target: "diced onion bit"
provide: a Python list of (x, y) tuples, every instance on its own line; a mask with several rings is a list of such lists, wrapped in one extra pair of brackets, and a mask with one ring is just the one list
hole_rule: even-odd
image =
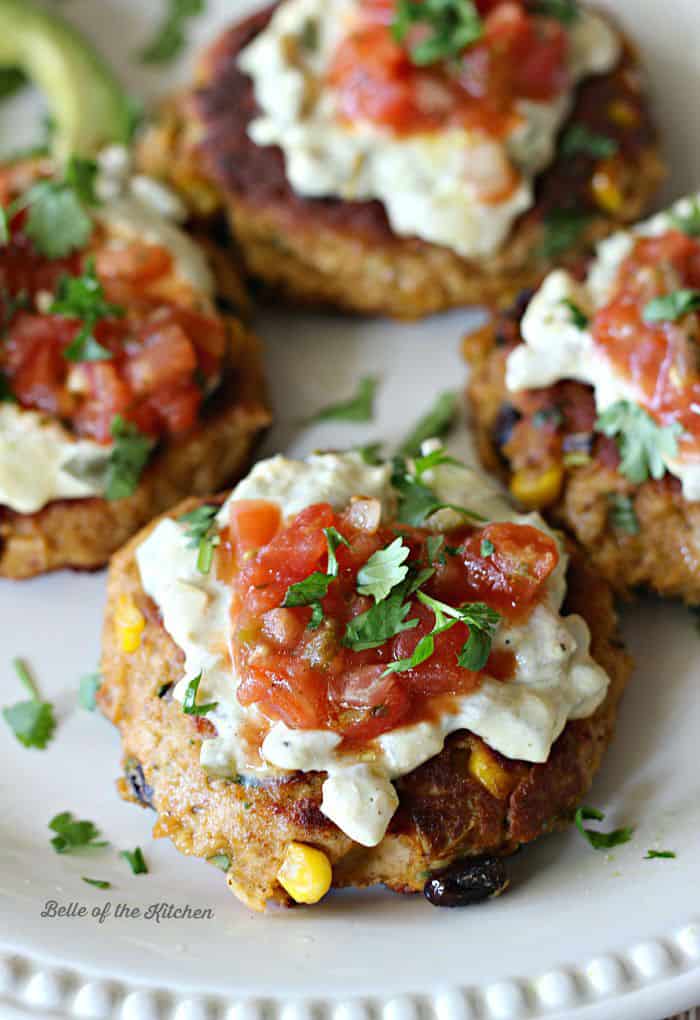
[(352, 501), (347, 517), (348, 523), (359, 530), (374, 533), (378, 529), (381, 519), (381, 504), (379, 500), (374, 498), (357, 498)]
[(332, 868), (328, 858), (324, 852), (302, 843), (292, 842), (287, 846), (282, 864), (277, 874), (278, 881), (295, 902), (303, 904), (314, 904), (320, 901), (330, 889), (332, 882)]
[(134, 652), (140, 647), (142, 634), (145, 627), (145, 618), (129, 595), (120, 595), (115, 613), (115, 627), (120, 645), (123, 652), (130, 654)]

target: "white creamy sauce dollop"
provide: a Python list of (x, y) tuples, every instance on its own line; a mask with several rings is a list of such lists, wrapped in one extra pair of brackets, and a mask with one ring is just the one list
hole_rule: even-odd
[[(557, 134), (573, 106), (573, 86), (587, 75), (610, 71), (619, 59), (620, 45), (617, 36), (599, 16), (583, 9), (569, 29), (571, 90), (551, 102), (518, 101), (515, 107), (521, 122), (503, 142), (480, 131), (456, 128), (401, 137), (366, 120), (346, 124), (338, 118), (337, 101), (331, 88), (322, 84), (315, 101), (310, 102), (307, 75), (323, 82), (337, 48), (358, 18), (359, 0), (283, 0), (265, 30), (240, 54), (239, 67), (252, 78), (260, 113), (249, 126), (250, 138), (259, 146), (277, 145), (284, 151), (288, 179), (297, 193), (313, 197), (335, 196), (349, 201), (379, 199), (384, 205), (394, 232), (446, 246), (466, 257), (485, 257), (496, 252), (507, 237), (516, 218), (533, 205), (534, 178), (553, 160)], [(316, 26), (314, 47), (290, 47), (289, 38), (302, 41), (310, 23)], [(514, 168), (521, 180), (505, 199), (498, 201), (498, 192), (506, 193)]]
[[(543, 763), (568, 720), (590, 716), (605, 698), (610, 680), (589, 654), (590, 636), (585, 622), (578, 616), (561, 617), (560, 609), (566, 592), (567, 555), (560, 548), (560, 562), (550, 578), (545, 597), (524, 625), (500, 623), (493, 646), (514, 652), (516, 673), (507, 683), (487, 678), (474, 694), (454, 699), (453, 706), (436, 720), (402, 727), (381, 735), (359, 754), (339, 753), (340, 735), (332, 732), (296, 730), (265, 720), (255, 707), (245, 708), (238, 703), (229, 647), (230, 590), (211, 575), (205, 577), (196, 570), (196, 550), (189, 549), (184, 526), (168, 519), (157, 526), (136, 552), (143, 587), (160, 608), (166, 629), (185, 654), (185, 673), (173, 694), (181, 701), (190, 680), (202, 672), (198, 700), (219, 702), (208, 716), (219, 734), (202, 742), (201, 764), (216, 775), (248, 777), (248, 781), (285, 771), (324, 772), (322, 811), (344, 832), (363, 846), (379, 844), (399, 802), (392, 782), (439, 753), (448, 734), (467, 728), (508, 757)], [(390, 518), (396, 501), (388, 467), (368, 467), (356, 453), (312, 455), (305, 463), (278, 457), (259, 463), (228, 499), (274, 499), (288, 518), (310, 504), (327, 500), (341, 511), (353, 496), (373, 496), (381, 500), (385, 517)], [(441, 500), (460, 503), (495, 520), (522, 521), (554, 535), (537, 515), (516, 515), (493, 482), (470, 469), (445, 464), (424, 476)], [(433, 526), (454, 526), (454, 521), (436, 514)], [(224, 525), (228, 503), (223, 507), (218, 521)]]
[[(668, 210), (628, 230), (617, 233), (600, 244), (586, 280), (580, 283), (567, 271), (557, 270), (549, 274), (527, 308), (521, 326), (524, 343), (515, 348), (507, 358), (506, 385), (511, 392), (546, 387), (564, 379), (577, 380), (593, 387), (597, 410), (601, 413), (619, 400), (645, 404), (644, 396), (632, 379), (617, 371), (602, 349), (597, 347), (590, 330), (576, 328), (566, 301), (574, 302), (589, 319), (612, 299), (620, 266), (632, 251), (636, 238), (661, 236), (674, 226), (673, 216), (687, 216), (700, 200), (700, 194), (681, 200)], [(696, 458), (665, 458), (666, 469), (681, 480), (685, 498), (691, 501), (700, 501), (700, 462)]]
[[(50, 417), (9, 403), (0, 404), (0, 504), (20, 513), (36, 513), (53, 500), (71, 500), (104, 495), (107, 465), (113, 446), (78, 438)], [(177, 224), (183, 212), (179, 199), (159, 182), (132, 172), (130, 155), (124, 147), (114, 146), (103, 151), (98, 158), (99, 170), (96, 187), (101, 203), (91, 213), (112, 235), (108, 243), (116, 246), (135, 239), (166, 248), (172, 254), (176, 275), (207, 302), (213, 300), (215, 289), (213, 277), (204, 254)], [(46, 310), (52, 301), (43, 301), (38, 311)]]

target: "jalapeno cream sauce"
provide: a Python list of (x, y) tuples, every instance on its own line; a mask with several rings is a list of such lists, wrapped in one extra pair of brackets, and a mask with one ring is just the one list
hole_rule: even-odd
[[(8, 403), (0, 405), (0, 505), (23, 514), (36, 513), (53, 500), (80, 499), (104, 494), (111, 445), (76, 438), (69, 430), (47, 415)], [(178, 198), (160, 183), (150, 178), (132, 173), (130, 158), (126, 148), (114, 146), (104, 150), (98, 159), (97, 193), (103, 203), (94, 210), (95, 219), (105, 227), (114, 246), (135, 238), (167, 249), (173, 257), (175, 274), (207, 302), (215, 295), (213, 278), (204, 255), (177, 224), (186, 214)]]
[[(258, 146), (279, 145), (285, 154), (287, 177), (297, 194), (314, 197), (335, 196), (349, 201), (379, 199), (384, 205), (394, 233), (443, 245), (466, 257), (486, 257), (497, 251), (509, 233), (517, 217), (533, 205), (534, 179), (554, 158), (557, 134), (572, 108), (575, 85), (586, 76), (610, 71), (618, 61), (620, 48), (616, 35), (600, 17), (583, 9), (568, 30), (568, 87), (550, 101), (516, 99), (512, 129), (500, 138), (481, 130), (459, 127), (401, 135), (361, 117), (349, 123), (340, 117), (338, 99), (326, 81), (336, 52), (363, 12), (360, 0), (282, 0), (266, 29), (240, 54), (239, 67), (252, 78), (260, 113), (250, 124), (249, 135)], [(314, 46), (304, 43), (309, 24), (314, 26)]]
[[(214, 571), (202, 576), (196, 565), (197, 551), (189, 548), (184, 525), (169, 519), (160, 523), (136, 551), (142, 586), (159, 608), (166, 630), (185, 654), (185, 672), (173, 694), (182, 702), (188, 683), (201, 672), (199, 700), (218, 704), (207, 716), (216, 728), (218, 736), (202, 741), (201, 764), (216, 776), (239, 776), (252, 783), (293, 770), (326, 772), (321, 811), (354, 841), (370, 847), (380, 842), (399, 803), (392, 782), (439, 753), (448, 734), (461, 729), (471, 730), (504, 755), (533, 762), (546, 762), (552, 745), (569, 719), (590, 716), (604, 699), (610, 680), (589, 654), (589, 629), (579, 616), (562, 617), (560, 610), (566, 593), (566, 555), (560, 546), (560, 560), (547, 582), (546, 595), (523, 624), (500, 623), (492, 647), (514, 653), (516, 670), (507, 683), (486, 677), (476, 693), (453, 699), (450, 709), (430, 721), (422, 721), (386, 732), (360, 749), (338, 751), (342, 736), (330, 731), (292, 730), (280, 722), (270, 722), (253, 706), (245, 708), (237, 701), (230, 649), (230, 587), (217, 580)], [(232, 493), (229, 500), (260, 499), (276, 501), (287, 519), (316, 502), (327, 501), (341, 511), (355, 495), (380, 499), (384, 520), (392, 520), (397, 502), (388, 466), (368, 466), (357, 453), (313, 455), (304, 462), (277, 457), (259, 463)], [(538, 515), (516, 515), (492, 482), (468, 468), (442, 464), (423, 477), (443, 502), (465, 505), (489, 520), (527, 523), (553, 536)], [(462, 521), (452, 510), (441, 510), (427, 523), (437, 531), (449, 531)], [(222, 528), (228, 520), (228, 502), (217, 518)]]
[[(577, 380), (594, 387), (597, 412), (602, 412), (618, 401), (628, 401), (642, 405), (646, 402), (643, 392), (631, 377), (618, 370), (603, 348), (596, 343), (590, 328), (579, 328), (572, 319), (570, 303), (578, 306), (591, 324), (596, 312), (605, 307), (615, 295), (619, 269), (632, 252), (638, 238), (659, 238), (674, 228), (679, 219), (689, 216), (700, 201), (700, 194), (681, 200), (669, 209), (630, 229), (616, 234), (599, 244), (595, 258), (584, 281), (579, 283), (568, 271), (556, 270), (548, 276), (529, 304), (521, 325), (523, 343), (513, 350), (507, 361), (506, 384), (510, 392), (547, 387), (561, 380)], [(691, 452), (688, 456), (663, 457), (667, 471), (681, 480), (684, 497), (691, 501), (700, 500), (700, 458)]]

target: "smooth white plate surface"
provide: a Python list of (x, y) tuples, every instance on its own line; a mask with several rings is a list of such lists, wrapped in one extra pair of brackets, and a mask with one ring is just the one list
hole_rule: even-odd
[[(607, 824), (636, 824), (635, 840), (608, 855), (593, 852), (575, 832), (547, 839), (513, 861), (513, 889), (501, 900), (465, 911), (437, 911), (420, 898), (402, 899), (379, 890), (334, 895), (318, 910), (251, 915), (227, 893), (221, 873), (203, 862), (185, 860), (165, 841), (151, 840), (152, 814), (121, 803), (114, 790), (120, 753), (116, 734), (107, 722), (76, 707), (77, 679), (97, 664), (105, 577), (64, 574), (25, 584), (0, 584), (0, 704), (12, 703), (23, 696), (8, 663), (16, 654), (27, 658), (60, 719), (56, 738), (45, 753), (25, 750), (0, 726), (0, 943), (0, 1017), (92, 1017), (257, 1020), (283, 1014), (286, 1020), (333, 1016), (335, 1020), (363, 1020), (380, 1012), (385, 1020), (479, 1020), (551, 1017), (579, 1020), (655, 1020), (700, 1001), (700, 785), (697, 744), (700, 727), (700, 636), (685, 610), (651, 601), (625, 612), (625, 630), (638, 665), (622, 714), (618, 736), (589, 801), (607, 812)], [(260, 316), (278, 419), (264, 449), (304, 453), (321, 446), (343, 446), (378, 438), (396, 441), (441, 389), (461, 387), (464, 376), (458, 340), (474, 316), (464, 311), (410, 326), (279, 313)], [(700, 184), (700, 127), (695, 108), (700, 82), (696, 43), (700, 19), (695, 0), (673, 0), (673, 4), (618, 0), (608, 5), (620, 13), (646, 52), (675, 170), (669, 194)], [(162, 77), (130, 60), (162, 8), (152, 0), (69, 0), (63, 11), (93, 34), (140, 95), (155, 96), (165, 88)], [(381, 375), (377, 422), (372, 426), (299, 427), (309, 410), (352, 391), (360, 374)], [(114, 848), (87, 856), (58, 856), (49, 845), (48, 820), (61, 809), (96, 821)], [(213, 920), (148, 920), (113, 916), (118, 903), (142, 910), (161, 902), (213, 910)], [(210, 0), (211, 14), (198, 23), (192, 39), (202, 41), (253, 4)], [(2, 147), (12, 148), (28, 137), (31, 102), (0, 116)], [(134, 878), (115, 850), (143, 846), (151, 874)], [(48, 901), (85, 904), (87, 917), (53, 918), (40, 916)], [(647, 848), (674, 849), (677, 860), (643, 861)], [(101, 893), (80, 881), (83, 874), (112, 881), (112, 890)], [(112, 914), (101, 923), (90, 912), (108, 903)], [(456, 441), (461, 453), (469, 446), (465, 434)]]

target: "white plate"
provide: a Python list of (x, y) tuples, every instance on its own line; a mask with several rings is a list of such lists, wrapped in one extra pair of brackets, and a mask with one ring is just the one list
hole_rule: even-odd
[[(589, 800), (606, 811), (609, 824), (637, 824), (635, 839), (609, 856), (593, 852), (575, 832), (546, 839), (513, 861), (514, 886), (507, 896), (486, 906), (455, 912), (435, 910), (420, 898), (402, 899), (379, 890), (334, 895), (320, 909), (252, 916), (226, 892), (221, 874), (205, 863), (180, 857), (167, 841), (151, 841), (152, 814), (121, 803), (113, 788), (120, 764), (117, 734), (103, 719), (76, 707), (77, 678), (96, 667), (105, 577), (63, 574), (23, 585), (0, 585), (0, 657), (4, 705), (22, 696), (8, 663), (17, 654), (30, 660), (45, 695), (55, 702), (60, 720), (56, 738), (45, 753), (25, 750), (0, 726), (0, 782), (2, 790), (0, 1017), (118, 1017), (122, 1020), (274, 1020), (364, 1020), (381, 1013), (383, 1020), (511, 1020), (543, 1017), (582, 1020), (655, 1020), (700, 1002), (700, 786), (697, 751), (700, 705), (697, 695), (700, 638), (687, 612), (653, 601), (626, 611), (625, 629), (639, 664), (625, 702), (618, 736)], [(379, 437), (395, 441), (441, 388), (461, 386), (464, 373), (458, 352), (459, 337), (471, 318), (460, 312), (412, 326), (282, 314), (261, 318), (278, 418), (265, 449), (305, 453), (317, 446), (346, 445)], [(676, 0), (671, 4), (617, 1), (617, 8), (648, 54), (657, 102), (676, 162), (673, 191), (699, 184), (700, 123), (695, 110), (700, 82), (696, 43), (700, 22), (695, 0)], [(161, 6), (132, 0), (71, 0), (64, 11), (94, 35), (141, 94), (157, 95), (163, 80), (129, 61)], [(49, 846), (48, 820), (61, 809), (95, 821), (117, 849), (143, 846), (151, 873), (134, 878), (113, 849), (85, 857), (56, 855)], [(370, 371), (383, 377), (375, 427), (327, 426), (301, 432), (297, 424), (309, 409), (352, 390), (358, 377)], [(143, 909), (160, 902), (213, 911), (213, 920), (115, 918), (116, 904)], [(211, 15), (197, 26), (199, 41), (252, 4), (210, 0)], [(89, 916), (58, 919), (40, 916), (48, 901), (85, 904)], [(16, 145), (29, 118), (24, 103), (8, 125)], [(650, 847), (676, 850), (677, 860), (642, 860)], [(113, 889), (101, 893), (80, 881), (82, 875), (111, 880)], [(113, 912), (102, 924), (89, 913), (109, 903)]]

